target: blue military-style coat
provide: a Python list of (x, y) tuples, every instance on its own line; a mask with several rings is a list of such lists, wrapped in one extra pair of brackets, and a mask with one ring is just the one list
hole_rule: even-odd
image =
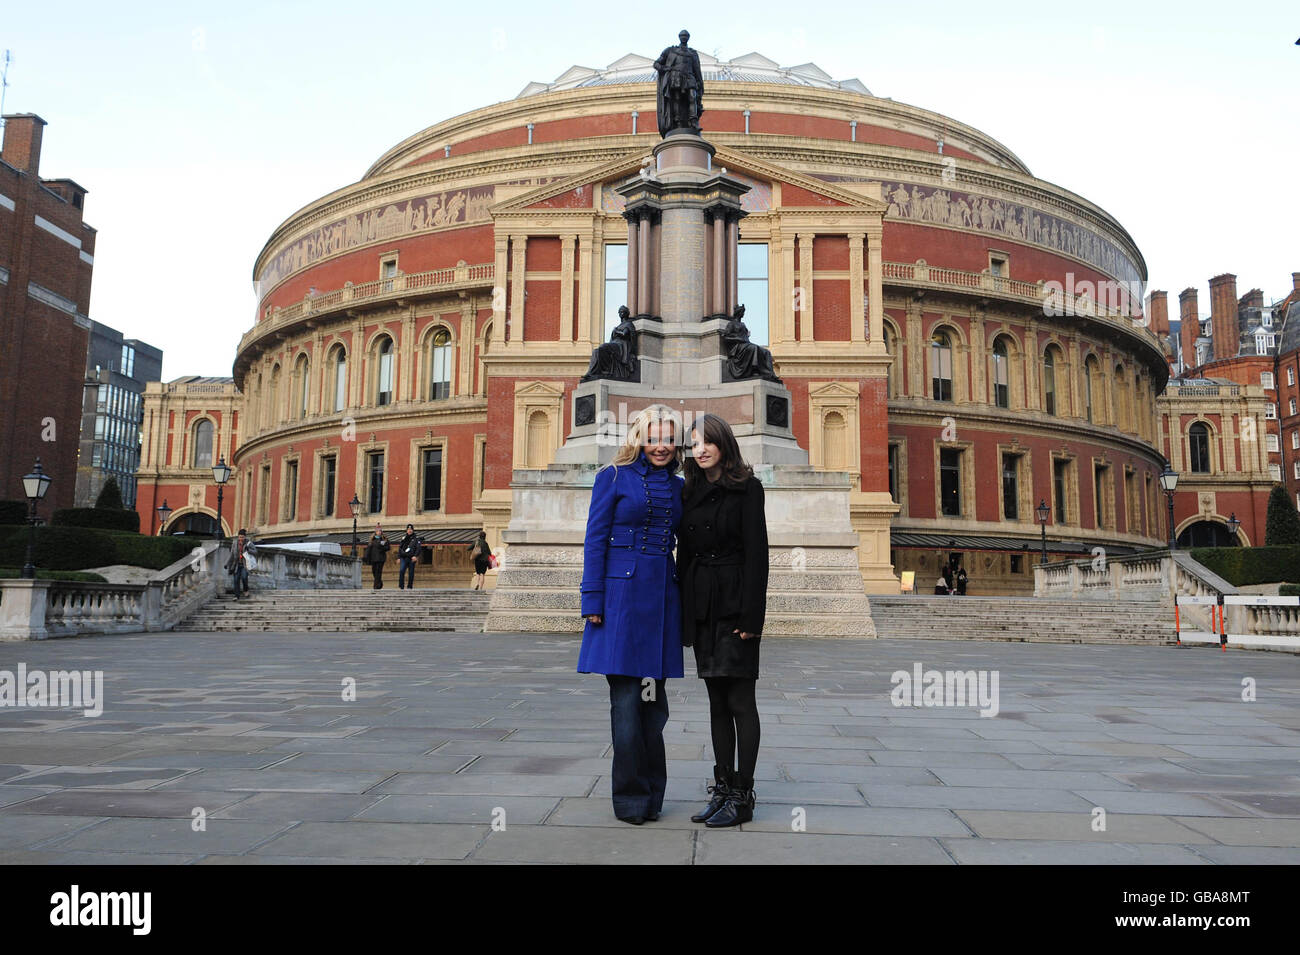
[(676, 461), (664, 468), (652, 467), (642, 453), (629, 465), (608, 466), (598, 471), (593, 488), (584, 547), (584, 568), (581, 586), (581, 614), (603, 616), (600, 626), (586, 621), (577, 668), (578, 672), (612, 674), (659, 679), (682, 677), (681, 607), (678, 578), (673, 553), (682, 510), (682, 479), (675, 474)]

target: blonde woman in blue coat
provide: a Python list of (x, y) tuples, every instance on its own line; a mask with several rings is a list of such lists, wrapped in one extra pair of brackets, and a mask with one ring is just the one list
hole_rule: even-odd
[(681, 463), (680, 424), (674, 411), (666, 405), (653, 405), (640, 412), (629, 425), (626, 438), (610, 464), (596, 473), (585, 538), (580, 610), (586, 621), (577, 672), (606, 674), (610, 689), (613, 746), (612, 797), (616, 818), (635, 825), (660, 817), (667, 777), (663, 730), (668, 718), (665, 680), (684, 676), (679, 585), (673, 553), (682, 506), (682, 478), (675, 474)]

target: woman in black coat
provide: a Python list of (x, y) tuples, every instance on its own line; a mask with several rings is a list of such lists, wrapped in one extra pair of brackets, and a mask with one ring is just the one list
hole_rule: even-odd
[(755, 699), (760, 637), (764, 622), (768, 573), (768, 550), (763, 487), (741, 456), (734, 434), (727, 422), (714, 414), (701, 415), (692, 434), (692, 455), (686, 459), (682, 517), (678, 532), (678, 563), (683, 605), (683, 642), (694, 647), (698, 676), (704, 679), (708, 690), (715, 763), (711, 802), (691, 819), (717, 829), (752, 820), (754, 805), (753, 783), (760, 737), (760, 723)]

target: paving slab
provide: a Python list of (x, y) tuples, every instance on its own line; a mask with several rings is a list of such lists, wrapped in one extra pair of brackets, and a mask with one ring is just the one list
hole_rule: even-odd
[[(239, 853), (246, 852), (287, 827), (281, 822), (218, 820), (207, 819), (204, 830), (196, 832), (190, 819), (173, 819), (113, 818), (93, 827), (46, 842), (39, 848), (71, 851), (168, 852), (195, 855), (207, 853)], [(59, 819), (68, 817), (41, 817), (25, 816), (26, 819)]]
[(260, 846), (254, 855), (399, 858), (410, 859), (464, 859), (482, 840), (489, 829), (482, 825), (454, 825), (423, 823), (369, 822), (304, 822)]
[(937, 840), (918, 837), (906, 837), (805, 833), (747, 832), (730, 830), (700, 833), (694, 864), (716, 865), (952, 865), (954, 860)]
[(208, 813), (227, 807), (246, 797), (244, 793), (192, 791), (154, 791), (67, 789), (46, 793), (18, 804), (5, 807), (4, 813), (23, 813), (55, 815), (123, 817), (176, 818), (192, 819), (196, 807)]
[(1211, 863), (1191, 849), (1180, 846), (1109, 843), (1087, 843), (1071, 841), (970, 839), (966, 840), (944, 840), (943, 846), (959, 864), (1016, 865), (1203, 865)]
[(687, 864), (693, 860), (695, 833), (656, 827), (651, 822), (641, 826), (623, 825), (622, 829), (585, 826), (578, 827), (553, 825), (508, 827), (505, 831), (491, 833), (484, 845), (473, 853), (474, 860), (559, 864)]
[(1073, 842), (1163, 843), (1188, 845), (1214, 841), (1203, 833), (1170, 817), (1146, 814), (1126, 814), (1107, 812), (1105, 816), (1105, 830), (1094, 830), (1094, 815), (1092, 810), (1074, 813), (973, 810), (955, 810), (956, 815), (982, 839), (1059, 839), (1067, 834)]

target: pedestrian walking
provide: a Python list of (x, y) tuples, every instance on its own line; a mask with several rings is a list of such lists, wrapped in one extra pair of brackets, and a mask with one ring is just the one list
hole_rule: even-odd
[(391, 545), (387, 538), (383, 533), (381, 525), (377, 523), (374, 533), (368, 542), (365, 552), (365, 561), (371, 565), (373, 578), (373, 590), (382, 589), (383, 584), (382, 577), (383, 570), (387, 557), (387, 553)]
[[(415, 567), (421, 551), (422, 543), (416, 534), (414, 526), (408, 523), (405, 534), (399, 542), (398, 548), (399, 564), (399, 589), (414, 589)], [(404, 581), (408, 581), (408, 573), (409, 580), (404, 588)]]
[(480, 530), (477, 539), (468, 548), (472, 553), (475, 571), (474, 590), (482, 590), (485, 586), (485, 576), (492, 563), (493, 555), (484, 530)]
[(233, 591), (237, 599), (244, 599), (248, 593), (248, 575), (250, 568), (250, 562), (255, 563), (256, 546), (248, 537), (246, 529), (241, 528), (236, 539), (231, 545), (231, 554), (226, 565), (227, 572), (231, 574)]
[(763, 486), (742, 457), (732, 429), (723, 418), (706, 413), (697, 420), (691, 435), (691, 455), (687, 458), (678, 561), (682, 583), (683, 639), (694, 648), (698, 675), (706, 684), (710, 705), (711, 735), (715, 761), (710, 803), (691, 819), (714, 829), (733, 826), (752, 820), (755, 804), (754, 779), (760, 740), (760, 720), (755, 697), (761, 633), (765, 619), (769, 558)]
[(577, 667), (578, 672), (605, 674), (609, 685), (613, 756), (611, 782), (613, 808), (616, 818), (634, 825), (659, 819), (668, 776), (663, 733), (669, 714), (665, 681), (683, 676), (680, 593), (673, 551), (681, 510), (682, 480), (676, 473), (680, 465), (679, 426), (675, 412), (666, 405), (651, 405), (636, 415), (611, 463), (597, 472), (593, 487), (584, 545), (584, 565), (581, 586), (581, 613), (586, 620)]
[(967, 591), (968, 576), (964, 568), (959, 566), (956, 577), (956, 591), (958, 595), (966, 595)]

